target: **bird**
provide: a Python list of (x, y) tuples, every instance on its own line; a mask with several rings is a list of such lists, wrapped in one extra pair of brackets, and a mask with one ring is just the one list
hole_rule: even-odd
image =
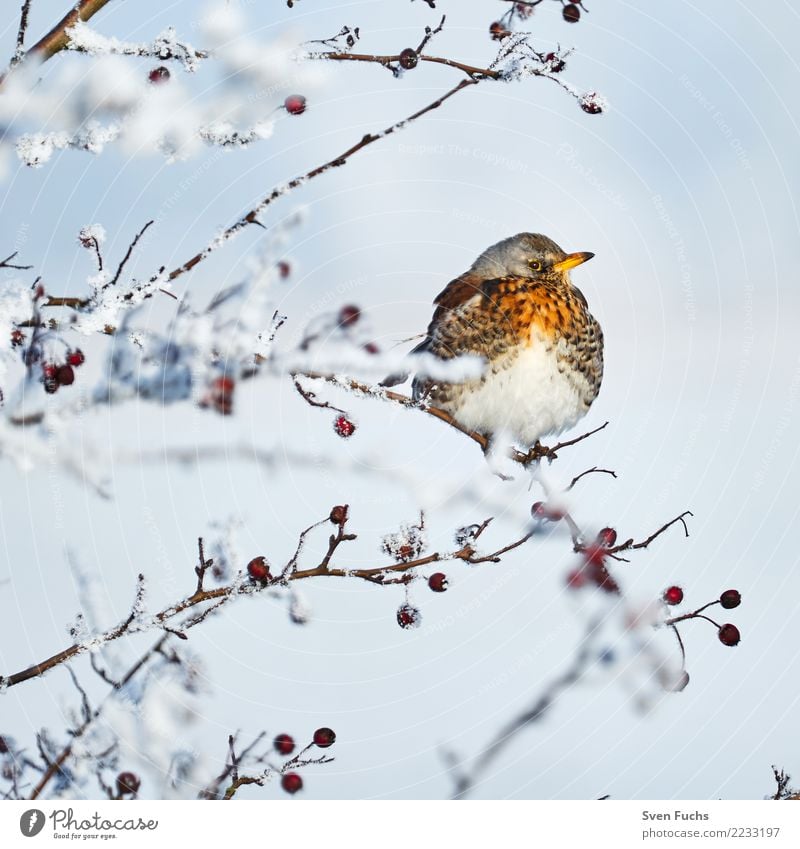
[[(447, 413), (462, 429), (482, 435), (490, 449), (501, 433), (528, 448), (536, 445), (543, 436), (556, 435), (575, 425), (588, 411), (599, 392), (603, 375), (603, 332), (590, 312), (586, 298), (570, 279), (570, 271), (595, 256), (590, 252), (567, 253), (549, 237), (536, 233), (518, 233), (485, 249), (467, 271), (452, 280), (434, 300), (435, 309), (424, 339), (411, 353), (427, 353), (445, 361), (467, 354), (477, 355), (486, 361), (482, 375), (459, 381), (436, 380), (420, 372), (413, 379), (413, 399)], [(408, 375), (392, 375), (382, 384), (389, 386), (406, 381)]]

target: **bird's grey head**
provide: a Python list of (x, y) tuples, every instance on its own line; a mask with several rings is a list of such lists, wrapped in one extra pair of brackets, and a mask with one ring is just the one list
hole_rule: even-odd
[(471, 271), (484, 279), (493, 279), (503, 277), (520, 277), (536, 279), (543, 279), (553, 277), (562, 277), (572, 268), (591, 258), (593, 254), (586, 252), (567, 254), (560, 246), (544, 235), (532, 233), (521, 233), (501, 241), (485, 250), (473, 264)]

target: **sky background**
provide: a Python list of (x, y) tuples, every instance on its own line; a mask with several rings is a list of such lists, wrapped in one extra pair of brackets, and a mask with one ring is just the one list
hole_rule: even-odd
[[(691, 684), (644, 715), (631, 699), (626, 639), (608, 634), (617, 662), (599, 666), (499, 757), (474, 792), (484, 798), (760, 798), (772, 790), (771, 764), (800, 770), (800, 741), (796, 732), (800, 671), (796, 654), (798, 474), (798, 235), (797, 10), (783, 1), (767, 13), (740, 2), (594, 2), (577, 26), (563, 22), (556, 4), (544, 3), (530, 20), (536, 46), (575, 46), (563, 76), (580, 91), (597, 90), (609, 100), (608, 113), (592, 117), (547, 79), (480, 85), (273, 206), (262, 219), (272, 226), (303, 204), (308, 216), (287, 250), (295, 272), (276, 294), (290, 342), (320, 310), (358, 303), (378, 343), (388, 347), (425, 329), (433, 296), (491, 243), (519, 231), (544, 232), (569, 251), (591, 250), (596, 258), (572, 273), (606, 332), (606, 369), (602, 392), (579, 431), (610, 421), (607, 430), (563, 454), (548, 472), (557, 484), (594, 465), (616, 470), (618, 479), (593, 475), (572, 492), (571, 508), (585, 527), (612, 526), (637, 540), (688, 508), (690, 539), (675, 528), (615, 572), (632, 601), (646, 603), (672, 582), (685, 587), (687, 611), (736, 586), (744, 605), (726, 616), (744, 635), (736, 650), (721, 646), (708, 623), (689, 622), (684, 630)], [(86, 461), (106, 463), (114, 498), (107, 501), (48, 462), (23, 473), (5, 457), (0, 470), (0, 669), (12, 672), (63, 648), (79, 600), (67, 553), (98, 578), (108, 625), (126, 615), (138, 571), (147, 574), (153, 609), (192, 590), (197, 537), (236, 517), (242, 563), (257, 553), (285, 562), (301, 529), (347, 501), (358, 540), (345, 553), (351, 565), (379, 565), (381, 537), (426, 508), (432, 550), (451, 548), (453, 529), (496, 515), (484, 544), (498, 548), (520, 533), (536, 491), (523, 474), (507, 484), (491, 478), (475, 445), (424, 416), (330, 394), (354, 413), (360, 430), (346, 443), (332, 432), (330, 411), (308, 408), (287, 381), (265, 380), (241, 388), (231, 419), (192, 408), (136, 403), (86, 413), (65, 436)], [(451, 589), (435, 596), (420, 581), (411, 594), (423, 615), (422, 628), (403, 632), (394, 621), (403, 591), (350, 581), (302, 582), (314, 616), (305, 628), (290, 624), (283, 605), (262, 598), (242, 600), (191, 633), (190, 647), (203, 658), (207, 693), (192, 706), (195, 722), (164, 730), (206, 757), (209, 777), (224, 761), (228, 733), (289, 732), (302, 739), (322, 724), (337, 729), (336, 762), (308, 774), (306, 798), (441, 798), (453, 790), (441, 749), (471, 757), (565, 667), (581, 635), (586, 605), (563, 585), (572, 558), (568, 538), (535, 539), (494, 566), (446, 565)], [(80, 294), (92, 267), (75, 238), (82, 225), (101, 221), (109, 234), (106, 255), (120, 257), (145, 220), (157, 219), (131, 266), (141, 276), (185, 261), (268, 190), (426, 104), (458, 80), (446, 67), (420, 67), (396, 80), (378, 65), (334, 65), (310, 90), (306, 115), (278, 117), (274, 138), (233, 154), (207, 150), (180, 164), (111, 148), (99, 157), (67, 151), (37, 171), (12, 162), (2, 185), (0, 249), (36, 266), (52, 293)], [(495, 0), (439, 0), (436, 12), (421, 2), (301, 2), (291, 11), (282, 4), (239, 3), (253, 37), (268, 43), (287, 30), (299, 42), (360, 25), (364, 52), (399, 52), (445, 12), (449, 20), (429, 52), (481, 65), (494, 57), (487, 25), (506, 7)], [(64, 669), (5, 693), (0, 703), (0, 731), (32, 744), (36, 728), (62, 728), (62, 710), (75, 701)], [(170, 24), (200, 47), (199, 3), (110, 3), (91, 26), (124, 39), (147, 40)], [(253, 228), (176, 284), (196, 305), (242, 277), (262, 235)], [(144, 796), (165, 793), (145, 764), (154, 754), (131, 736), (124, 762), (145, 775)], [(218, 448), (223, 458), (184, 468), (165, 459), (168, 448)], [(30, 32), (43, 33), (65, 11), (56, 0), (34, 0)], [(141, 320), (163, 326), (175, 304), (167, 298), (150, 300)], [(107, 339), (87, 342), (87, 374), (100, 373)], [(220, 83), (209, 67), (188, 83), (201, 96)], [(7, 12), (0, 49), (12, 53), (17, 19)], [(74, 55), (49, 62), (43, 84), (62, 67), (90, 61)], [(241, 792), (247, 798), (280, 797), (275, 786)], [(257, 464), (253, 449), (273, 453), (273, 465)], [(324, 528), (309, 549), (310, 559), (326, 545)], [(275, 104), (294, 88), (289, 73)], [(88, 663), (75, 664), (88, 683)]]

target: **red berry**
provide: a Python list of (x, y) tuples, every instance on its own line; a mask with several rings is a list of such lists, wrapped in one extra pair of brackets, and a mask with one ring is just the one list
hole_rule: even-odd
[(85, 361), (85, 357), (83, 353), (80, 349), (76, 349), (68, 354), (67, 359), (68, 364), (74, 367), (78, 367), (82, 365)]
[(604, 565), (607, 553), (604, 547), (597, 545), (589, 545), (583, 551), (583, 555), (588, 565)]
[(377, 355), (380, 351), (378, 345), (373, 342), (367, 342), (363, 347), (366, 352), (371, 355)]
[(448, 581), (446, 575), (441, 572), (436, 572), (429, 577), (428, 582), (429, 587), (432, 591), (440, 593), (446, 591), (448, 587)]
[(397, 610), (397, 621), (400, 626), (405, 629), (417, 628), (421, 623), (421, 614), (419, 610), (406, 602)]
[(334, 422), (334, 430), (341, 438), (349, 438), (355, 432), (356, 428), (355, 424), (348, 419), (343, 415), (339, 415)]
[(597, 543), (602, 546), (608, 548), (613, 547), (617, 539), (617, 533), (613, 528), (607, 527), (598, 532)]
[(579, 21), (581, 13), (579, 7), (576, 5), (571, 3), (563, 7), (562, 13), (564, 20), (571, 23), (574, 23)]
[(263, 556), (258, 556), (250, 561), (247, 566), (247, 571), (250, 577), (255, 581), (264, 582), (269, 581), (272, 577), (269, 570), (269, 566), (266, 560)]
[(291, 267), (288, 261), (282, 260), (277, 263), (276, 267), (278, 271), (279, 275), (281, 279), (286, 279), (290, 276), (291, 272)]
[(235, 387), (235, 383), (233, 379), (229, 377), (221, 377), (214, 379), (212, 385), (212, 390), (216, 393), (224, 398), (232, 394)]
[(669, 605), (678, 605), (683, 601), (684, 593), (681, 587), (677, 586), (669, 586), (664, 592), (662, 597), (665, 603)]
[(354, 305), (345, 305), (340, 309), (338, 317), (338, 324), (342, 327), (349, 327), (355, 324), (359, 319), (361, 314), (359, 308)]
[(320, 748), (327, 748), (333, 745), (336, 739), (336, 734), (331, 728), (325, 727), (316, 729), (313, 736), (313, 741), (316, 746)]
[(728, 623), (723, 625), (719, 628), (718, 635), (720, 642), (727, 646), (735, 646), (739, 643), (741, 638), (739, 630), (735, 625)]
[(295, 742), (289, 734), (281, 733), (274, 738), (273, 745), (277, 752), (282, 755), (287, 756), (293, 752), (295, 748)]
[(408, 70), (415, 68), (418, 63), (418, 56), (416, 51), (411, 48), (406, 48), (399, 54), (399, 64), (403, 69)]
[(168, 82), (171, 75), (169, 69), (163, 66), (161, 66), (151, 70), (148, 75), (149, 82), (155, 84), (162, 84)]
[(293, 795), (303, 788), (303, 781), (300, 775), (294, 772), (290, 772), (283, 775), (281, 781), (281, 785), (284, 791)]
[(56, 378), (58, 368), (55, 364), (51, 363), (44, 363), (42, 366), (42, 374), (45, 379), (50, 378)]
[(501, 40), (507, 37), (512, 33), (499, 21), (495, 21), (490, 26), (489, 30), (492, 40)]
[(589, 114), (602, 114), (605, 103), (604, 99), (599, 96), (596, 92), (585, 92), (578, 100), (581, 109)]
[(734, 589), (730, 589), (723, 592), (720, 596), (720, 602), (722, 607), (726, 609), (732, 609), (738, 607), (741, 602), (741, 595), (739, 591)]
[(329, 517), (330, 522), (337, 525), (342, 525), (348, 519), (348, 505), (337, 505), (332, 508)]
[(60, 386), (68, 386), (73, 384), (75, 377), (73, 368), (68, 364), (64, 364), (59, 366), (56, 373), (56, 379)]
[(289, 95), (284, 102), (284, 107), (289, 114), (295, 115), (299, 115), (304, 113), (306, 109), (306, 98), (301, 95)]
[(557, 521), (563, 518), (564, 515), (562, 511), (550, 507), (543, 502), (535, 502), (531, 508), (531, 514), (534, 519), (553, 521)]
[(558, 73), (564, 70), (565, 66), (565, 62), (554, 52), (550, 52), (545, 55), (545, 60), (549, 65), (549, 71), (552, 73)]
[(128, 771), (119, 773), (116, 780), (117, 790), (119, 795), (133, 795), (138, 792), (140, 785), (140, 780), (137, 775)]
[(583, 587), (587, 581), (587, 577), (582, 569), (576, 569), (571, 571), (567, 575), (567, 586), (571, 588), (576, 589)]

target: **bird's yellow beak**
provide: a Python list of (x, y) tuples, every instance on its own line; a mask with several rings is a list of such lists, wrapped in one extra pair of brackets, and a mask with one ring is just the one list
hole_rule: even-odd
[(569, 254), (562, 260), (551, 267), (558, 273), (565, 272), (593, 258), (594, 254), (590, 252), (577, 252)]

